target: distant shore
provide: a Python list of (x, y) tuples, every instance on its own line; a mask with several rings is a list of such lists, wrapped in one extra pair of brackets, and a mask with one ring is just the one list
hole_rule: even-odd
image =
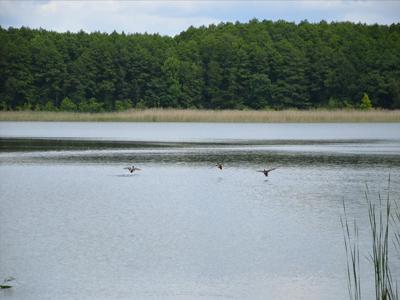
[(366, 111), (356, 110), (286, 110), (276, 111), (270, 110), (266, 111), (242, 110), (197, 110), (163, 109), (147, 109), (143, 110), (132, 110), (121, 112), (89, 113), (65, 112), (23, 111), (0, 111), (0, 121), (58, 121), (81, 122), (223, 122), (270, 123), (291, 123), (354, 122), (400, 122), (400, 110), (370, 110)]

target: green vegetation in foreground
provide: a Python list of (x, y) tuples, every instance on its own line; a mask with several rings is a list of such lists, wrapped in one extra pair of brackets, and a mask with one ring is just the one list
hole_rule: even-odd
[(400, 122), (400, 110), (368, 110), (364, 111), (356, 110), (293, 110), (271, 111), (210, 110), (189, 110), (167, 109), (148, 109), (144, 110), (133, 110), (122, 112), (96, 113), (55, 112), (19, 111), (15, 112), (11, 111), (0, 111), (0, 121), (99, 121), (122, 122), (255, 122), (275, 123), (292, 122), (380, 122)]
[[(358, 243), (358, 239), (359, 233), (356, 221), (350, 225), (347, 215), (345, 205), (344, 206), (344, 218), (340, 218), (344, 235), (344, 239), (347, 261), (347, 272), (349, 299), (354, 300), (362, 300), (361, 288), (362, 284), (360, 274), (360, 259), (367, 259), (373, 271), (374, 276), (375, 300), (399, 300), (398, 287), (400, 279), (396, 273), (393, 273), (393, 260), (400, 258), (400, 211), (399, 202), (390, 199), (390, 176), (389, 179), (388, 193), (386, 199), (382, 199), (380, 194), (378, 205), (372, 203), (369, 198), (368, 187), (366, 193), (372, 245), (371, 253), (364, 253)], [(394, 249), (394, 254), (388, 251)]]
[(72, 32), (58, 33), (41, 29), (17, 28), (0, 29), (0, 110), (78, 111), (83, 112), (121, 111), (133, 108), (234, 109), (267, 109), (364, 108), (400, 109), (400, 24), (384, 25), (371, 25), (347, 22), (328, 22), (311, 23), (304, 21), (299, 23), (253, 19), (246, 23), (223, 23), (196, 28), (192, 27), (173, 37), (151, 34), (99, 33)]

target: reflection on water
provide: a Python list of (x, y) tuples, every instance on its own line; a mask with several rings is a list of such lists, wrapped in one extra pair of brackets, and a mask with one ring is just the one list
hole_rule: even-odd
[(131, 178), (135, 176), (138, 176), (138, 174), (117, 174), (112, 176), (121, 177), (126, 177)]
[[(342, 200), (346, 200), (349, 218), (357, 218), (360, 229), (360, 248), (369, 250), (368, 219), (364, 196), (366, 183), (374, 200), (379, 193), (387, 194), (387, 177), (391, 174), (391, 197), (398, 200), (400, 195), (400, 138), (392, 132), (381, 139), (373, 128), (366, 135), (364, 127), (347, 125), (352, 135), (361, 130), (360, 139), (343, 138), (337, 133), (333, 139), (307, 139), (323, 133), (326, 126), (292, 139), (266, 138), (263, 132), (257, 138), (218, 139), (228, 134), (232, 137), (245, 130), (235, 124), (236, 133), (229, 133), (227, 128), (215, 127), (207, 141), (176, 141), (149, 136), (147, 140), (120, 140), (121, 135), (132, 136), (128, 133), (117, 134), (119, 141), (96, 140), (94, 136), (106, 135), (87, 125), (85, 133), (92, 129), (90, 140), (66, 137), (74, 126), (68, 123), (56, 139), (49, 139), (55, 130), (36, 136), (39, 129), (45, 131), (45, 124), (36, 125), (34, 139), (25, 139), (14, 132), (29, 132), (29, 128), (19, 125), (12, 130), (2, 125), (0, 147), (0, 278), (11, 275), (17, 278), (17, 287), (0, 294), (6, 299), (283, 299), (321, 299), (347, 299), (344, 246), (339, 218), (342, 213)], [(364, 263), (362, 273), (364, 299), (373, 299), (372, 274)], [(267, 177), (255, 171), (265, 167), (279, 167)], [(100, 125), (110, 136), (121, 125)], [(122, 168), (133, 164), (143, 170), (132, 174)], [(291, 127), (284, 135), (288, 137), (298, 134), (296, 127)], [(184, 125), (185, 137), (194, 136), (189, 125)], [(225, 163), (222, 171), (215, 167), (216, 162)], [(399, 276), (400, 269), (395, 267), (393, 276)], [(252, 129), (262, 130), (266, 127), (253, 125)]]
[(267, 164), (295, 166), (320, 165), (340, 166), (351, 165), (356, 168), (364, 167), (372, 164), (383, 167), (398, 167), (399, 163), (400, 141), (377, 141), (361, 140), (349, 142), (339, 141), (297, 141), (293, 143), (276, 141), (267, 141), (262, 145), (258, 142), (253, 145), (249, 142), (236, 144), (231, 142), (227, 144), (199, 143), (172, 143), (106, 142), (86, 141), (14, 139), (0, 139), (0, 158), (3, 163), (27, 164), (32, 163), (109, 163), (117, 164), (122, 163), (128, 164), (132, 162), (166, 164), (212, 164), (216, 162), (222, 162), (233, 167), (246, 167), (263, 166)]

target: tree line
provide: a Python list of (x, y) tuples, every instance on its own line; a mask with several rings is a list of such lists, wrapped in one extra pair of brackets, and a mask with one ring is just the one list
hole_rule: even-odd
[(283, 21), (260, 21), (254, 19), (246, 23), (224, 23), (196, 28), (192, 27), (173, 37), (150, 34), (100, 33), (71, 32), (59, 33), (42, 29), (16, 28), (0, 28), (0, 110), (57, 110), (94, 112), (156, 107), (222, 109), (349, 108), (362, 106), (361, 100), (367, 94), (373, 107), (389, 109), (400, 108), (400, 24), (384, 25), (370, 25), (345, 22), (294, 23)]

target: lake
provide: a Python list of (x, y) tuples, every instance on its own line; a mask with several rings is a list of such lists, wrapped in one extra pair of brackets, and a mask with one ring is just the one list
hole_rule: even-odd
[[(400, 199), (400, 124), (244, 124), (194, 123), (124, 123), (0, 122), (0, 280), (11, 275), (17, 279), (12, 290), (0, 290), (0, 297), (7, 299), (305, 299), (347, 299), (346, 258), (340, 221), (345, 200), (349, 219), (356, 219), (360, 229), (360, 247), (364, 256), (370, 253), (368, 213), (364, 194), (367, 184), (371, 201), (377, 201), (378, 193), (387, 196), (389, 173), (391, 178), (390, 195), (392, 199)], [(373, 274), (363, 255), (362, 276), (363, 299), (373, 299)], [(400, 277), (399, 260), (393, 260), (393, 276)], [(267, 178), (256, 170), (277, 167)], [(124, 168), (133, 164), (143, 170), (131, 174)], [(225, 165), (222, 171), (214, 166), (218, 161)]]

